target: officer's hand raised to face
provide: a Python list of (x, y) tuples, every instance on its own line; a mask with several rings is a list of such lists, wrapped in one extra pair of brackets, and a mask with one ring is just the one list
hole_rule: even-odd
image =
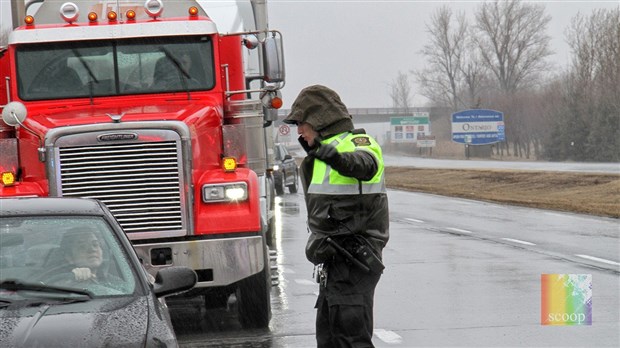
[(322, 144), (315, 140), (315, 144), (318, 145), (318, 148), (311, 151), (309, 154), (310, 155), (321, 160), (332, 167), (337, 164), (341, 157), (340, 153), (337, 150), (333, 145), (329, 144)]

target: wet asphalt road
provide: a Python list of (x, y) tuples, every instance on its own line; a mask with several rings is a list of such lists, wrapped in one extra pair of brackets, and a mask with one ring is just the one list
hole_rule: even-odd
[[(390, 190), (391, 239), (384, 252), (386, 269), (375, 295), (375, 346), (381, 347), (462, 346), (517, 346), (522, 347), (545, 346), (620, 346), (620, 227), (619, 220), (502, 205), (445, 197)], [(175, 327), (181, 347), (314, 347), (314, 304), (319, 290), (312, 277), (313, 267), (305, 258), (303, 251), (307, 236), (303, 195), (287, 193), (279, 199), (277, 215), (281, 223), (276, 232), (277, 265), (279, 284), (271, 289), (273, 316), (269, 330), (242, 330), (235, 316), (233, 302), (228, 310), (198, 310), (198, 304), (170, 305)], [(589, 326), (564, 326), (554, 327), (541, 325), (541, 277), (543, 273), (562, 274), (592, 274), (593, 324)]]
[(441, 159), (385, 154), (384, 159), (386, 166), (402, 166), (426, 168), (484, 169), (528, 170), (545, 171), (579, 172), (588, 173), (607, 173), (620, 174), (620, 163), (574, 162), (557, 162), (535, 161), (513, 161), (491, 160), (478, 159), (462, 160)]

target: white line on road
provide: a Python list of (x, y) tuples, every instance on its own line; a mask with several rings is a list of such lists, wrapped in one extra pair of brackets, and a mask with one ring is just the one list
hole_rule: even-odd
[(532, 245), (536, 245), (536, 244), (529, 242), (515, 239), (507, 238), (500, 238), (503, 240), (520, 244), (534, 246)]
[(613, 261), (600, 258), (587, 255), (577, 254), (575, 256), (590, 260), (608, 264), (613, 265), (620, 266), (620, 263)]
[(388, 344), (398, 344), (402, 343), (402, 337), (395, 333), (395, 332), (382, 329), (376, 329), (372, 332), (378, 338), (384, 342)]
[(457, 228), (449, 227), (445, 229), (450, 230), (455, 232), (464, 233), (470, 234), (474, 232), (472, 232), (467, 230), (465, 230)]
[(424, 221), (416, 219), (410, 218), (405, 218), (405, 220), (418, 223), (424, 223)]

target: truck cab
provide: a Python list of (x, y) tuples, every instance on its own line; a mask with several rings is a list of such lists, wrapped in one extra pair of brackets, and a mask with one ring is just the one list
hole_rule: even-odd
[[(114, 215), (132, 242), (146, 269), (153, 275), (165, 267), (190, 266), (198, 276), (197, 286), (188, 296), (217, 296), (237, 294), (242, 325), (266, 327), (270, 317), (268, 248), (265, 239), (270, 213), (267, 145), (271, 142), (265, 129), (276, 106), (281, 105), (279, 89), (284, 85), (281, 34), (266, 28), (240, 33), (219, 33), (216, 25), (197, 1), (63, 1), (47, 0), (31, 15), (26, 15), (24, 25), (14, 28), (0, 59), (1, 75), (5, 83), (0, 88), (3, 122), (0, 140), (2, 181), (0, 197), (84, 197), (102, 201)], [(245, 69), (248, 49), (257, 49), (261, 62), (258, 73)]]

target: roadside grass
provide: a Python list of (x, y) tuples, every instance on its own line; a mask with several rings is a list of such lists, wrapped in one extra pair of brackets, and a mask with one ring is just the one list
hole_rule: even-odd
[(620, 175), (610, 174), (513, 170), (440, 169), (405, 167), (386, 167), (386, 184), (389, 188), (451, 196), (537, 208), (588, 214), (607, 217), (620, 218)]

